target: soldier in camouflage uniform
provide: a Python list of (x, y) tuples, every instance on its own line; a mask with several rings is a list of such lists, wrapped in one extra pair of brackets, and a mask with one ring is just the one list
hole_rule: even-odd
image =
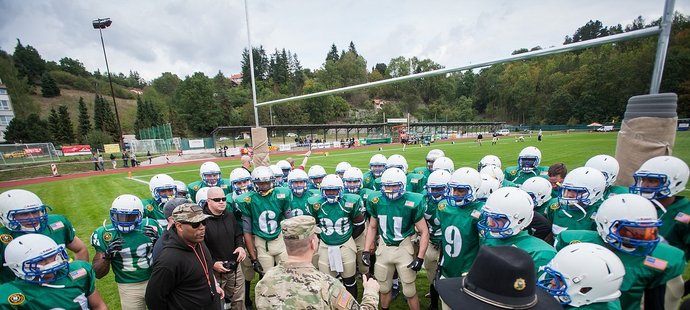
[(364, 292), (361, 306), (338, 280), (331, 276), (316, 270), (311, 263), (312, 256), (319, 246), (319, 240), (315, 233), (322, 232), (317, 226), (314, 218), (310, 216), (297, 216), (280, 222), (288, 257), (287, 261), (282, 262), (276, 267), (268, 271), (262, 279), (257, 284), (255, 289), (257, 309), (376, 309), (378, 302), (378, 283), (373, 279), (368, 279), (364, 275)]
[(153, 244), (162, 235), (162, 230), (155, 220), (148, 218), (143, 218), (143, 205), (140, 199), (134, 195), (124, 194), (115, 199), (110, 210), (110, 219), (112, 224), (99, 227), (93, 233), (91, 237), (91, 244), (97, 250), (93, 258), (93, 269), (98, 279), (103, 278), (112, 267), (118, 287), (122, 309), (146, 309), (144, 293), (152, 270), (151, 263)]

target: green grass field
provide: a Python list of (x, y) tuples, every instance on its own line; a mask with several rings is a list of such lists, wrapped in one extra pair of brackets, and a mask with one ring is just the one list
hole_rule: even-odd
[[(430, 147), (408, 146), (403, 153), (400, 145), (386, 145), (381, 153), (387, 156), (398, 153), (404, 155), (407, 159), (411, 170), (424, 164), (425, 155), (432, 148), (438, 148), (444, 151), (448, 157), (454, 160), (456, 169), (463, 166), (476, 167), (477, 163), (484, 155), (493, 154), (502, 158), (504, 168), (516, 164), (517, 155), (522, 148), (532, 145), (540, 148), (543, 155), (542, 165), (548, 165), (558, 162), (564, 162), (570, 170), (583, 165), (589, 157), (599, 154), (614, 155), (616, 142), (616, 133), (594, 133), (546, 134), (542, 143), (537, 143), (536, 136), (518, 144), (511, 136), (502, 139), (493, 147), (489, 141), (485, 141), (481, 147), (472, 141), (440, 142), (435, 143)], [(123, 169), (120, 173), (65, 180), (29, 185), (20, 187), (34, 192), (42, 198), (43, 202), (53, 208), (52, 212), (65, 215), (70, 219), (76, 228), (78, 237), (88, 244), (91, 232), (102, 224), (108, 217), (108, 210), (113, 199), (122, 194), (133, 194), (146, 199), (150, 196), (147, 184), (127, 178), (127, 170)], [(378, 146), (351, 149), (329, 151), (327, 156), (321, 152), (315, 150), (307, 165), (319, 164), (324, 166), (328, 172), (334, 172), (336, 164), (342, 160), (367, 171), (369, 158), (374, 154), (379, 153)], [(149, 169), (135, 171), (134, 179), (147, 182), (151, 176), (160, 173), (167, 173), (175, 179), (188, 183), (199, 179), (198, 171), (200, 162), (183, 165), (153, 167)], [(120, 308), (117, 290), (112, 273), (97, 282), (97, 287), (111, 310)], [(686, 162), (690, 162), (690, 132), (678, 132), (673, 154)], [(428, 299), (423, 297), (428, 291), (428, 284), (424, 272), (419, 273), (417, 287), (423, 309), (428, 306)], [(223, 170), (223, 177), (227, 178), (232, 169), (239, 166), (239, 160), (219, 160), (218, 163)], [(395, 302), (391, 308), (407, 309), (406, 304), (401, 295)], [(272, 156), (272, 161), (283, 159), (288, 156)], [(298, 164), (302, 157), (293, 156)], [(90, 255), (94, 254), (93, 248), (89, 246)], [(1, 192), (11, 188), (0, 188)], [(686, 276), (690, 275), (686, 270)]]

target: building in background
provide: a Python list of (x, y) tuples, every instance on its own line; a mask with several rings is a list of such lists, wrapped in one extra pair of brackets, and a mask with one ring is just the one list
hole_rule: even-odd
[(9, 95), (6, 84), (5, 86), (0, 79), (0, 143), (5, 142), (4, 132), (12, 119), (14, 118), (14, 113)]

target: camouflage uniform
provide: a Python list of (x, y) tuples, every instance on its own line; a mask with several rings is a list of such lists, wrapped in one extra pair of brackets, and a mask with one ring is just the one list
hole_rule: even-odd
[[(378, 301), (378, 292), (365, 289), (361, 306), (338, 280), (331, 276), (318, 271), (309, 261), (301, 262), (290, 261), (282, 263), (268, 271), (255, 287), (256, 309), (377, 309)], [(309, 238), (311, 234), (321, 232), (312, 216), (298, 216), (281, 222), (281, 227), (284, 239), (302, 239)]]

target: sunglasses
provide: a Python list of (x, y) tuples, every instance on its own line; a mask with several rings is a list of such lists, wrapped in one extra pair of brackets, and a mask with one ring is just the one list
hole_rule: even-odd
[(186, 224), (191, 226), (194, 230), (195, 229), (199, 228), (200, 225), (202, 225), (206, 226), (206, 220), (202, 220), (201, 222), (189, 223), (191, 222), (181, 222), (182, 224)]
[(224, 202), (228, 199), (225, 197), (222, 197), (218, 198), (209, 198), (207, 199), (215, 202)]

